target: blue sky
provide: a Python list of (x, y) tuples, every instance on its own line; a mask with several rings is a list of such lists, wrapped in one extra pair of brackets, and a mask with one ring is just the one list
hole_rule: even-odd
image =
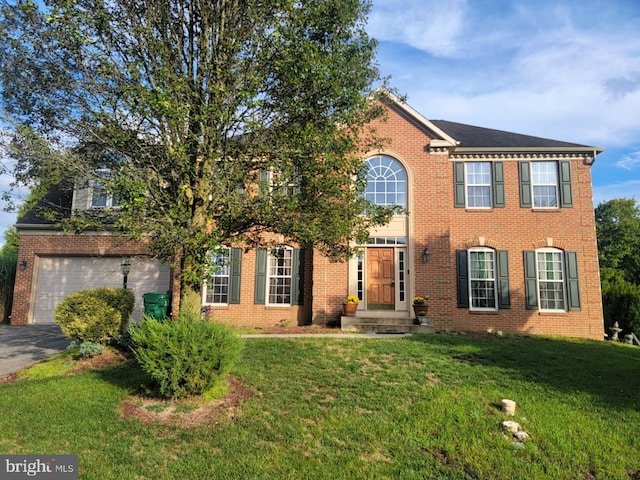
[[(595, 205), (612, 198), (633, 197), (640, 202), (640, 0), (404, 0), (374, 0), (367, 27), (370, 35), (379, 41), (378, 59), (382, 74), (391, 77), (391, 85), (407, 96), (408, 103), (430, 120), (440, 119), (605, 148), (605, 152), (599, 155), (592, 171)], [(0, 233), (15, 222), (15, 214), (0, 213)], [(0, 176), (0, 191), (5, 191), (8, 178)]]
[(367, 27), (370, 35), (379, 41), (378, 59), (382, 74), (391, 76), (390, 84), (408, 97), (406, 102), (430, 120), (441, 119), (604, 148), (605, 152), (598, 156), (592, 171), (595, 205), (612, 198), (633, 197), (640, 202), (640, 0), (374, 0)]

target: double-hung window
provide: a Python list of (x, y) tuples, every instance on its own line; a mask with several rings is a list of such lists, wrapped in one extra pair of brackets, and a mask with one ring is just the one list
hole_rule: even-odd
[(538, 288), (540, 305), (540, 310), (560, 310), (564, 311), (566, 303), (565, 298), (563, 256), (562, 251), (551, 251), (543, 250), (536, 252)]
[(491, 180), (491, 166), (490, 162), (470, 162), (465, 164), (466, 195), (467, 208), (488, 208), (492, 207)]
[(497, 308), (496, 268), (495, 261), (495, 251), (485, 248), (479, 248), (477, 249), (472, 249), (468, 252), (469, 270), (470, 309), (485, 310), (493, 310)]
[(96, 171), (96, 177), (91, 184), (90, 207), (93, 208), (109, 208), (118, 206), (118, 199), (108, 191), (105, 185), (109, 178), (110, 171), (106, 169), (103, 169)]
[(536, 309), (543, 312), (561, 312), (580, 309), (580, 300), (578, 280), (577, 253), (553, 248), (543, 248), (535, 251), (524, 251), (525, 275), (525, 296), (527, 309)]
[(229, 304), (229, 291), (230, 283), (231, 249), (223, 247), (209, 253), (209, 262), (208, 275), (203, 287), (203, 296), (205, 305), (225, 304)]
[(548, 209), (569, 208), (573, 206), (572, 191), (571, 170), (569, 161), (536, 161), (534, 162), (519, 162), (520, 201), (521, 207), (540, 209)]
[(558, 200), (558, 174), (556, 162), (531, 162), (531, 171), (533, 206), (535, 208), (557, 208), (559, 203)]
[(485, 247), (475, 247), (468, 250), (457, 250), (456, 255), (457, 283), (457, 293), (458, 307), (479, 311), (491, 311), (510, 308), (509, 266), (507, 250), (496, 250)]
[(291, 305), (293, 274), (293, 250), (290, 248), (278, 248), (270, 251), (268, 259), (268, 304), (277, 305)]
[(485, 209), (505, 207), (504, 181), (504, 171), (502, 162), (454, 162), (454, 204), (455, 208)]

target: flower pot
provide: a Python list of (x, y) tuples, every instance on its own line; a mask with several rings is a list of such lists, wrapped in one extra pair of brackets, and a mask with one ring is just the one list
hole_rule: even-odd
[(344, 311), (344, 315), (347, 316), (355, 316), (358, 306), (357, 304), (343, 304)]
[(425, 304), (418, 305), (414, 304), (413, 307), (416, 317), (418, 317), (420, 312), (425, 312), (425, 315), (428, 311), (429, 306)]

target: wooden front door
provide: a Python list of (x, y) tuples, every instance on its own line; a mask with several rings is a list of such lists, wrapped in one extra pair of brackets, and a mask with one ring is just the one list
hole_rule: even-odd
[(394, 248), (367, 248), (367, 308), (373, 310), (395, 310), (395, 279)]

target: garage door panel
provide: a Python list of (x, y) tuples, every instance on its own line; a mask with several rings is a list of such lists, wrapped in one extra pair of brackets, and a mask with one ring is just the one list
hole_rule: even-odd
[[(58, 303), (71, 293), (81, 290), (106, 286), (110, 287), (121, 288), (123, 284), (123, 275), (121, 269), (122, 257), (39, 257), (32, 315), (33, 323), (53, 323), (54, 310)], [(128, 288), (132, 290), (135, 296), (134, 319), (138, 319), (143, 311), (143, 303), (142, 294), (149, 292), (167, 292), (169, 288), (169, 267), (159, 261), (145, 257), (133, 257), (131, 261), (131, 269), (128, 279)]]

